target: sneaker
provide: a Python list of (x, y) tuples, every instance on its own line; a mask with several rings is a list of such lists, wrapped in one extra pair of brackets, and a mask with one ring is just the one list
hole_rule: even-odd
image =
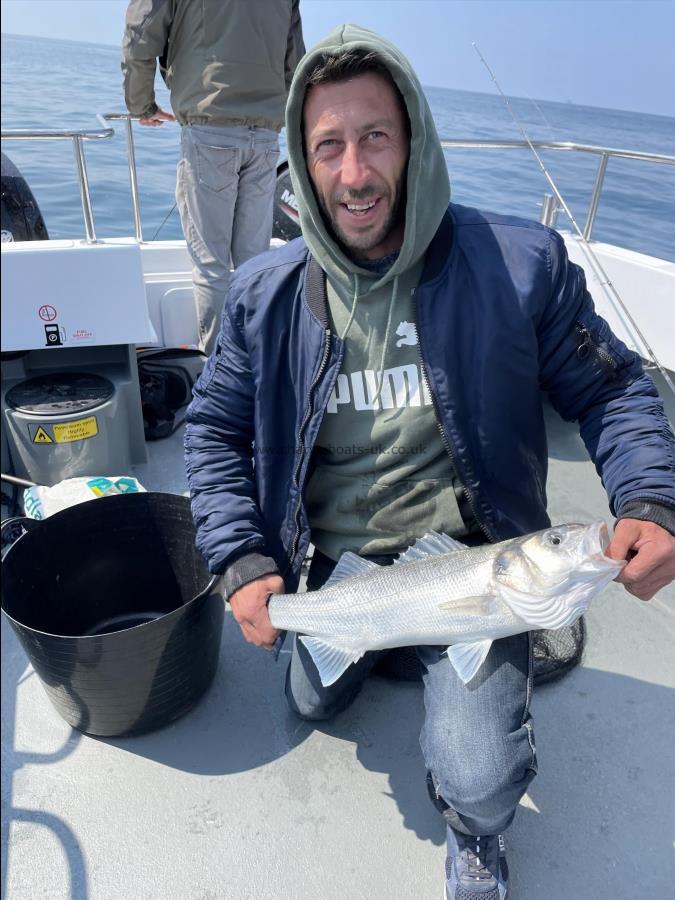
[(461, 834), (448, 827), (448, 855), (446, 863), (446, 900), (504, 900), (507, 895), (508, 869), (505, 856), (504, 843), (502, 835), (481, 836), (472, 836)]

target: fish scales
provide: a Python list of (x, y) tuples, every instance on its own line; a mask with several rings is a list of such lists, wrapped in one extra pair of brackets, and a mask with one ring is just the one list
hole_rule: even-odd
[(494, 639), (521, 632), (570, 624), (587, 609), (591, 598), (618, 574), (625, 562), (612, 560), (603, 553), (610, 541), (604, 521), (586, 525), (565, 525), (494, 544), (469, 549), (447, 536), (432, 533), (421, 538), (391, 566), (377, 566), (348, 552), (341, 557), (330, 580), (318, 591), (289, 595), (270, 595), (268, 606), (270, 621), (275, 628), (297, 632), (310, 653), (325, 686), (332, 683), (368, 650), (425, 644), (444, 645), (459, 676), (467, 683), (481, 666)]
[(384, 646), (405, 646), (416, 643), (435, 643), (441, 629), (452, 635), (465, 633), (468, 627), (472, 632), (481, 633), (491, 624), (491, 630), (502, 631), (500, 626), (516, 624), (516, 617), (503, 604), (503, 622), (495, 616), (479, 616), (477, 604), (474, 615), (458, 615), (450, 622), (447, 611), (440, 608), (441, 603), (483, 594), (489, 585), (493, 560), (499, 552), (493, 544), (471, 550), (471, 559), (464, 559), (465, 553), (455, 553), (399, 565), (382, 566), (320, 590), (298, 595), (274, 595), (270, 613), (275, 627), (311, 634), (330, 634), (337, 638), (352, 639), (373, 649)]

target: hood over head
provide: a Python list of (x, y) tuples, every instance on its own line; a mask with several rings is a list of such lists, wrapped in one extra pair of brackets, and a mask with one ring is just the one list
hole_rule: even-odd
[[(411, 267), (422, 257), (436, 232), (450, 201), (450, 184), (444, 156), (429, 107), (422, 88), (409, 62), (395, 46), (382, 37), (357, 25), (340, 25), (305, 55), (296, 69), (290, 91), (286, 112), (286, 134), (290, 171), (298, 205), (303, 236), (311, 252), (331, 279), (350, 286), (355, 276), (376, 280), (372, 288), (380, 287)], [(308, 75), (325, 56), (334, 56), (346, 49), (357, 49), (376, 53), (391, 75), (403, 98), (408, 115), (411, 131), (405, 202), (405, 229), (403, 242), (398, 258), (384, 276), (377, 275), (359, 266), (347, 257), (326, 226), (307, 171), (303, 145), (302, 118)]]

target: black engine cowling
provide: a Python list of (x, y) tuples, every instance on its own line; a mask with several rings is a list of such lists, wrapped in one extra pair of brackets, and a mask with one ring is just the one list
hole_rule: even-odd
[(273, 237), (288, 241), (297, 237), (301, 234), (297, 204), (289, 172), (288, 162), (285, 161), (278, 165), (274, 204)]
[(38, 205), (31, 191), (19, 170), (4, 153), (1, 153), (1, 217), (2, 241), (19, 241), (48, 240), (48, 233)]

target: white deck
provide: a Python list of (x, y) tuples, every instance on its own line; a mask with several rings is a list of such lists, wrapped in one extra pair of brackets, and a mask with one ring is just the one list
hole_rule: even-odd
[[(297, 720), (287, 711), (282, 691), (286, 654), (275, 664), (270, 656), (245, 644), (230, 616), (226, 616), (219, 672), (210, 691), (193, 712), (160, 732), (125, 740), (94, 739), (71, 730), (54, 712), (7, 623), (2, 621), (3, 899), (70, 898), (77, 900), (278, 900), (438, 900), (442, 895), (445, 828), (426, 796), (418, 734), (423, 715), (421, 687), (371, 678), (350, 710), (319, 728)], [(589, 639), (583, 664), (559, 683), (537, 689), (533, 706), (540, 770), (507, 836), (513, 900), (626, 900), (670, 896), (673, 882), (673, 797), (675, 592), (671, 587), (646, 606), (613, 584), (597, 599), (587, 618)], [(577, 435), (551, 415), (550, 505), (554, 521), (609, 518), (604, 494)], [(184, 492), (180, 432), (169, 439), (148, 445), (152, 460), (134, 471), (146, 488)]]

